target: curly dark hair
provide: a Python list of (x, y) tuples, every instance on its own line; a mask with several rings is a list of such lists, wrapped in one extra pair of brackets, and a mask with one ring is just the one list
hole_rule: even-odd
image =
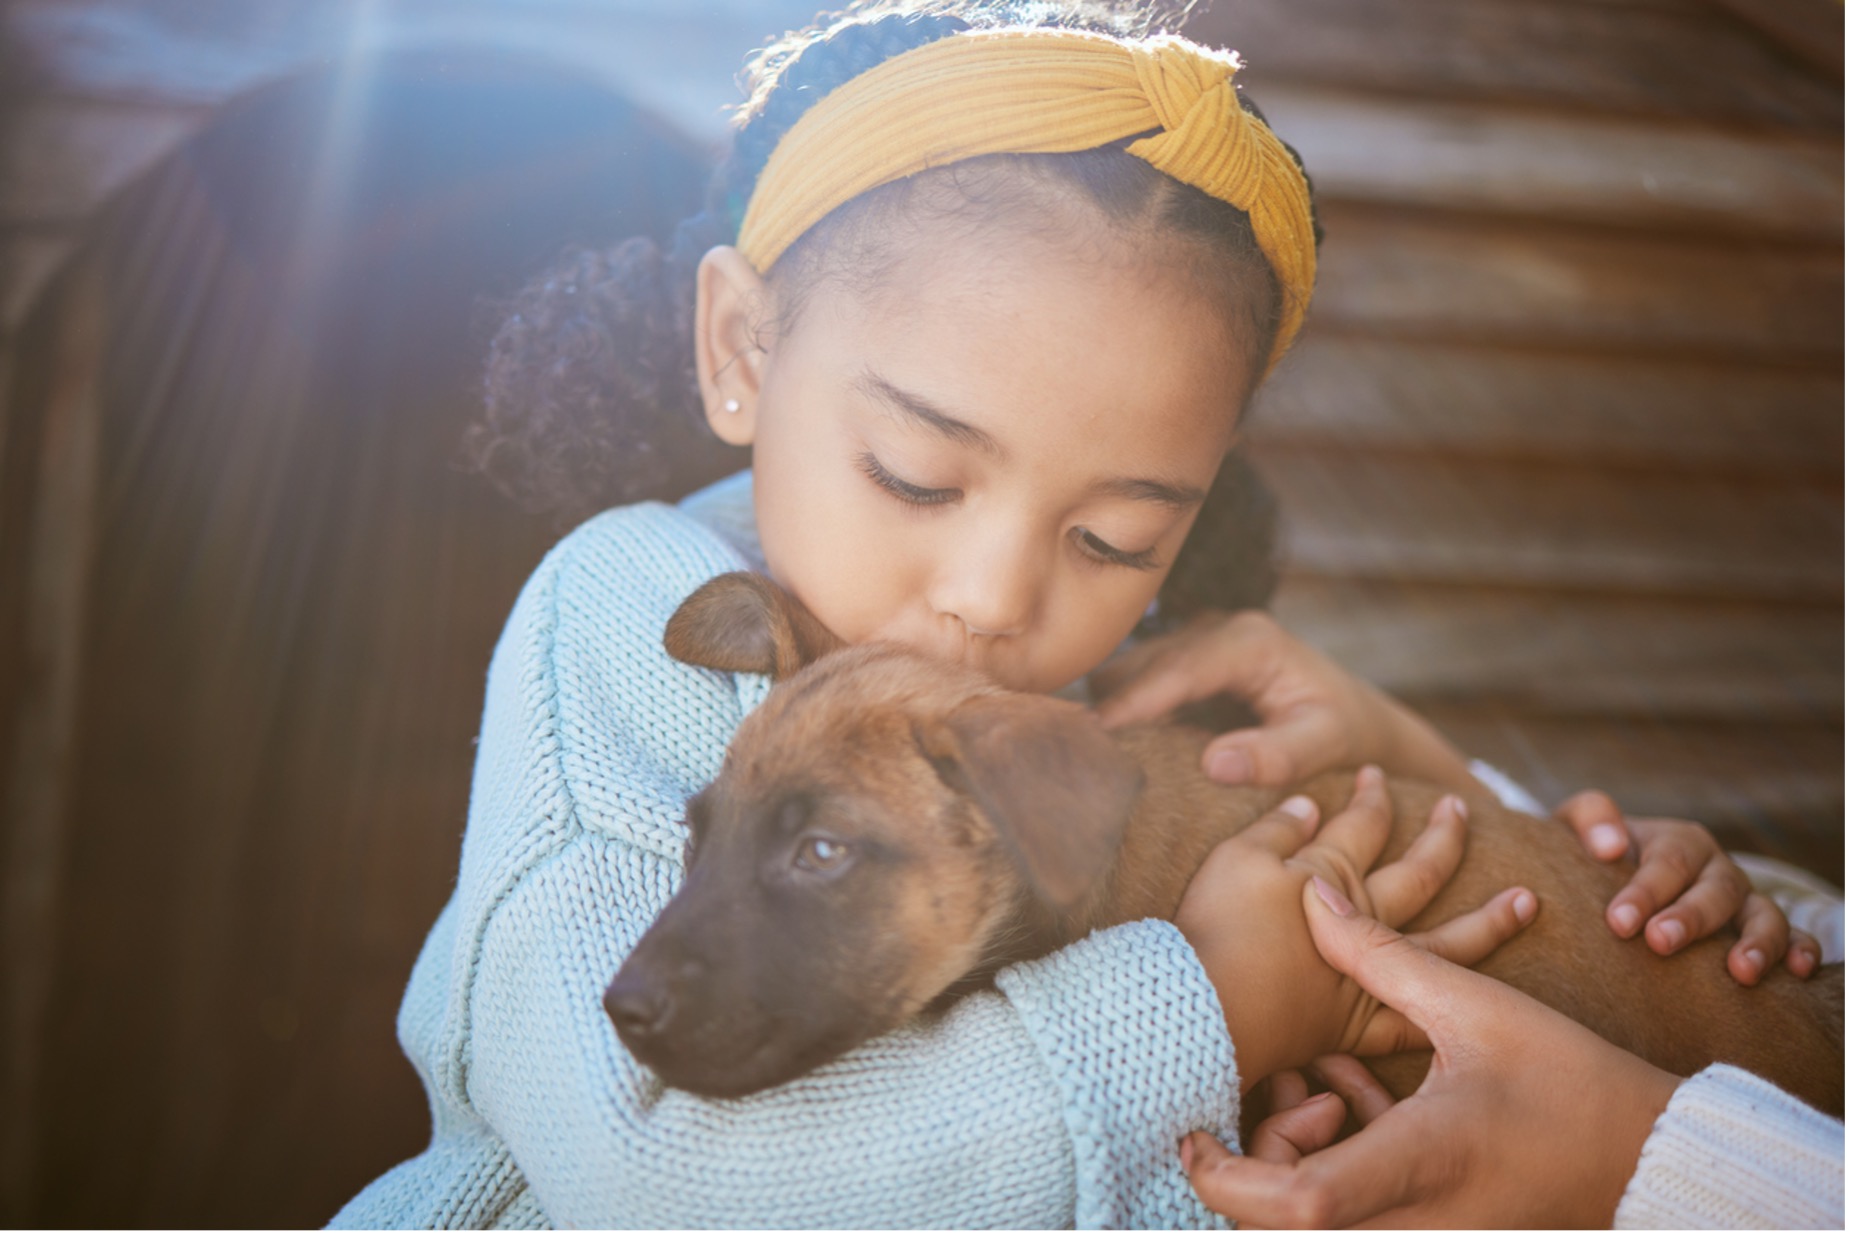
[[(649, 238), (633, 237), (607, 249), (573, 248), (513, 296), (489, 348), (484, 381), (484, 413), (464, 439), (467, 458), (525, 507), (576, 519), (612, 504), (678, 496), (745, 463), (737, 449), (721, 446), (708, 430), (695, 379), (693, 336), (694, 276), (700, 259), (711, 247), (732, 243), (759, 175), (781, 137), (828, 91), (896, 55), (968, 29), (1031, 25), (1137, 37), (1171, 27), (1189, 7), (1136, 2), (1051, 3), (1044, 0), (866, 0), (772, 43), (749, 62), (732, 147), (710, 182), (702, 211), (679, 224), (665, 249)], [(1003, 166), (1000, 176), (956, 165), (878, 188), (839, 208), (802, 236), (769, 272), (785, 330), (811, 287), (826, 276), (861, 283), (878, 280), (862, 240), (885, 234), (892, 219), (938, 208), (946, 180), (959, 198), (1017, 218), (1052, 192), (1076, 190), (1119, 230), (1186, 247), (1182, 266), (1225, 311), (1257, 374), (1279, 327), (1282, 294), (1243, 211), (1162, 174), (1116, 145), (1073, 154), (997, 156), (971, 163)], [(1276, 504), (1237, 451), (1227, 458), (1159, 596), (1157, 625), (1166, 626), (1201, 610), (1263, 606), (1275, 587)], [(1228, 393), (1230, 416), (1251, 392)]]

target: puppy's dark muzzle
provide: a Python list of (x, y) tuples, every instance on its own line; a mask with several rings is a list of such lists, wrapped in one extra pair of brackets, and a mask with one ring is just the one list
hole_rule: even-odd
[(603, 1004), (621, 1040), (640, 1058), (646, 1061), (660, 1056), (661, 1046), (686, 1037), (684, 1010), (698, 1003), (701, 985), (707, 980), (707, 967), (698, 959), (675, 949), (647, 948), (652, 942), (646, 940), (628, 960), (605, 991)]
[(633, 1052), (670, 1029), (675, 1003), (672, 993), (650, 975), (629, 973), (626, 969), (610, 984), (604, 996), (604, 1006), (619, 1036)]
[(605, 991), (603, 1005), (619, 1038), (632, 1055), (669, 1085), (711, 1097), (728, 1098), (748, 1093), (791, 1076), (784, 1072), (763, 1073), (764, 1053), (772, 1028), (755, 1001), (714, 975), (702, 961), (682, 954), (671, 941), (645, 939)]

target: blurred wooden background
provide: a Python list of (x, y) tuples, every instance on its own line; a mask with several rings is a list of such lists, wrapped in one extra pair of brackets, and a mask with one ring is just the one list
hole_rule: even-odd
[[(557, 533), (453, 468), (491, 296), (505, 292), (564, 244), (666, 229), (691, 201), (745, 51), (809, 12), (789, 1), (450, 3), (15, 0), (0, 48), (0, 1099), (0, 1219), (16, 1225), (311, 1226), (428, 1135), (420, 1087), (391, 1038), (395, 1007), (419, 943), (452, 884), (487, 654), (519, 583)], [(1329, 234), (1311, 330), (1256, 412), (1249, 439), (1284, 504), (1290, 567), (1278, 608), (1294, 627), (1549, 798), (1599, 784), (1631, 808), (1704, 819), (1729, 841), (1842, 878), (1842, 6), (1830, 0), (1219, 0), (1191, 28), (1252, 62), (1242, 81), (1312, 168)]]

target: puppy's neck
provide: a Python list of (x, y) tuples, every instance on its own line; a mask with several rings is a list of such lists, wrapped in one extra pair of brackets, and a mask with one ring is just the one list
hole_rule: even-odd
[(1136, 800), (1119, 850), (1088, 895), (1077, 906), (1061, 911), (1040, 901), (1024, 883), (1014, 887), (1012, 912), (998, 918), (998, 925), (985, 945), (981, 963), (945, 995), (960, 995), (992, 983), (995, 972), (1015, 962), (1043, 956), (1102, 928), (1146, 918), (1174, 919), (1185, 889), (1213, 846), (1254, 822), (1278, 796), (1273, 790), (1219, 786), (1202, 773), (1199, 761), (1211, 733), (1171, 724), (1155, 723), (1124, 728), (1115, 737), (1145, 770), (1145, 788)]

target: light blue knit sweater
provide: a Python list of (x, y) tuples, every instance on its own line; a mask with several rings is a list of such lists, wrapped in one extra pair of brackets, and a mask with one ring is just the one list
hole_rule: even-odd
[(743, 477), (676, 508), (652, 503), (605, 513), (579, 528), (549, 554), (521, 593), (491, 663), (458, 885), (417, 960), (399, 1017), (398, 1036), (428, 1090), (434, 1125), (430, 1148), (376, 1180), (335, 1217), (335, 1227), (925, 1227), (1060, 1226), (1196, 1227), (1220, 1223), (1198, 1203), (1178, 1165), (1176, 1140), (1195, 1127), (1232, 1135), (1237, 1125), (1237, 1075), (1221, 1008), (1193, 952), (1172, 925), (1150, 921), (1104, 931), (1049, 958), (1002, 972), (998, 992), (971, 996), (939, 1020), (913, 1023), (796, 1082), (740, 1101), (712, 1101), (665, 1089), (621, 1047), (600, 1005), (604, 986), (681, 881), (682, 801), (714, 777), (736, 724), (769, 690), (763, 677), (713, 673), (676, 664), (661, 649), (661, 631), (678, 602), (712, 575), (758, 564)]

